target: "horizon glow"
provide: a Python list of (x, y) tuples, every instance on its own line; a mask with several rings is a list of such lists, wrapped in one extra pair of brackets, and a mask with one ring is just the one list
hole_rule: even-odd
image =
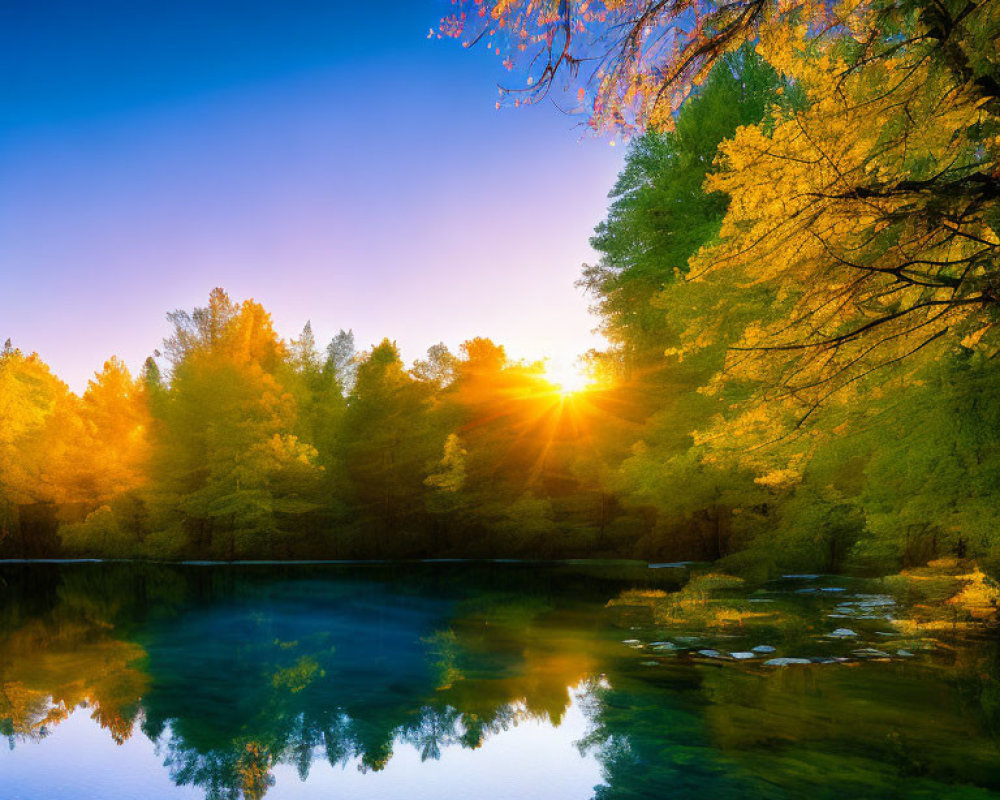
[(166, 312), (205, 304), (212, 287), (223, 286), (236, 301), (253, 297), (271, 312), (281, 336), (293, 339), (308, 320), (323, 345), (341, 328), (353, 329), (360, 350), (387, 337), (398, 342), (407, 364), (440, 340), (453, 349), (472, 336), (490, 336), (516, 359), (549, 360), (568, 369), (579, 354), (601, 343), (585, 297), (574, 285), (582, 264), (597, 258), (587, 243), (622, 163), (619, 149), (584, 135), (579, 118), (563, 115), (550, 105), (495, 111), (496, 82), (513, 78), (490, 55), (426, 36), (452, 5), (445, 0), (389, 3), (377, 16), (354, 4), (300, 0), (287, 4), (216, 2), (207, 10), (191, 0), (148, 12), (110, 0), (45, 9), (22, 0), (7, 5), (0, 62), (5, 76), (0, 123), (0, 337), (39, 355), (77, 392), (110, 355), (118, 355), (135, 371), (169, 333)]

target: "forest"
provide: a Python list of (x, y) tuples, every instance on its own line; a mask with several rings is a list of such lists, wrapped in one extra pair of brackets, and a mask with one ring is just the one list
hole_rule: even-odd
[(309, 323), (294, 337), (280, 336), (263, 304), (215, 289), (203, 307), (168, 313), (173, 331), (136, 375), (111, 357), (80, 395), (72, 392), (25, 343), (8, 341), (0, 357), (0, 556), (171, 559), (614, 558), (715, 561), (736, 574), (764, 578), (792, 570), (883, 574), (948, 556), (973, 559), (995, 575), (1000, 569), (1000, 373), (997, 320), (1000, 303), (1000, 2), (895, 0), (838, 3), (520, 2), (471, 0), (441, 25), (440, 36), (487, 42), (527, 84), (507, 93), (518, 104), (561, 92), (582, 108), (594, 130), (630, 136), (627, 157), (591, 243), (599, 257), (580, 274), (608, 347), (585, 356), (589, 385), (570, 392), (547, 376), (544, 364), (509, 359), (501, 342), (471, 337), (453, 353), (441, 343), (407, 366), (390, 338), (359, 351), (350, 330), (318, 343)]

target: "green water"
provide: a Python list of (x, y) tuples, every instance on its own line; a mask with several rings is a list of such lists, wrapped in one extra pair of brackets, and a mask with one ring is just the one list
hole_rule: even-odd
[(677, 593), (687, 571), (627, 565), (434, 564), (171, 566), (123, 564), (6, 564), (0, 568), (0, 732), (11, 744), (0, 755), (0, 797), (21, 800), (60, 798), (434, 798), (965, 798), (1000, 797), (1000, 654), (989, 633), (941, 628), (932, 635), (906, 626), (909, 608), (877, 583), (828, 577), (790, 577), (754, 590), (725, 586), (708, 594)]

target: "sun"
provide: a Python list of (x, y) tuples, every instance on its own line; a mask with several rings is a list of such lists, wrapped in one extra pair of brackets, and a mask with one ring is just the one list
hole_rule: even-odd
[(590, 386), (592, 381), (589, 375), (577, 365), (555, 362), (547, 359), (545, 367), (544, 377), (561, 395), (566, 396), (587, 390)]

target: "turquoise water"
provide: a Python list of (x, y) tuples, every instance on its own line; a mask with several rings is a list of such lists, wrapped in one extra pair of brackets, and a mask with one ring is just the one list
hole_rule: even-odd
[(905, 602), (874, 582), (798, 575), (752, 589), (734, 586), (677, 592), (687, 579), (686, 569), (619, 565), (431, 564), (174, 566), (122, 564), (10, 564), (0, 567), (0, 730), (11, 746), (0, 753), (0, 797), (22, 800), (69, 798), (459, 798), (943, 798), (1000, 797), (1000, 658), (996, 641), (985, 630), (914, 630)]

